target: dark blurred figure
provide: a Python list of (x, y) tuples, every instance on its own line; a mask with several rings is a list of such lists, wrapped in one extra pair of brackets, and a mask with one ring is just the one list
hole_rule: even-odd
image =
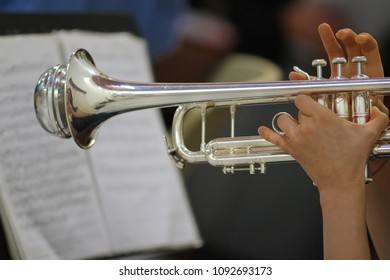
[(279, 15), (282, 7), (293, 0), (262, 1), (244, 0), (190, 0), (190, 5), (195, 8), (205, 10), (217, 15), (221, 15), (229, 19), (236, 28), (238, 35), (237, 44), (234, 51), (258, 55), (271, 60), (280, 65), (284, 65), (285, 52), (285, 48)]

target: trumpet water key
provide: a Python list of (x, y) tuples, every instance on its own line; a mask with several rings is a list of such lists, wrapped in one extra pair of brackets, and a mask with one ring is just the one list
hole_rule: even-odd
[[(225, 173), (232, 173), (242, 170), (264, 173), (266, 163), (290, 161), (295, 160), (278, 147), (257, 136), (235, 136), (235, 107), (245, 105), (270, 104), (293, 101), (298, 94), (310, 94), (315, 98), (340, 94), (363, 92), (368, 94), (359, 95), (359, 101), (362, 96), (390, 95), (390, 78), (368, 79), (320, 79), (300, 81), (263, 82), (255, 83), (199, 83), (195, 84), (155, 83), (140, 83), (113, 79), (97, 69), (90, 54), (86, 50), (80, 49), (73, 53), (67, 65), (56, 65), (42, 74), (35, 88), (34, 103), (37, 119), (45, 130), (55, 135), (65, 138), (73, 137), (76, 143), (83, 148), (89, 148), (95, 143), (99, 128), (104, 121), (116, 115), (136, 110), (149, 108), (178, 107), (173, 120), (171, 139), (167, 139), (169, 154), (180, 168), (186, 163), (208, 163), (222, 168)], [(230, 107), (231, 116), (231, 136), (214, 139), (206, 143), (205, 137), (206, 113), (208, 107)], [(183, 140), (183, 126), (185, 114), (195, 108), (200, 108), (202, 117), (201, 142), (198, 152), (187, 148)], [(390, 156), (390, 132), (385, 131), (373, 149), (371, 159)]]

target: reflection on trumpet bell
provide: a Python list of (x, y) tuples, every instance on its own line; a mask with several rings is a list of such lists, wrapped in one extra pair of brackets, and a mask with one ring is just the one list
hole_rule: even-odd
[[(390, 95), (390, 78), (372, 79), (340, 79), (325, 80), (265, 82), (251, 83), (209, 83), (187, 84), (138, 83), (112, 79), (96, 68), (92, 58), (87, 51), (80, 49), (73, 53), (67, 66), (58, 65), (49, 69), (41, 76), (35, 89), (34, 104), (37, 117), (41, 125), (46, 131), (64, 138), (72, 137), (81, 148), (89, 148), (95, 143), (99, 128), (104, 121), (116, 115), (140, 109), (178, 106), (172, 125), (172, 138), (167, 151), (179, 166), (183, 166), (185, 162), (196, 163), (208, 162), (212, 165), (222, 167), (225, 173), (233, 173), (239, 170), (249, 170), (250, 174), (258, 170), (264, 174), (266, 162), (293, 161), (293, 158), (272, 144), (257, 136), (237, 137), (234, 131), (235, 124), (234, 115), (236, 106), (260, 104), (268, 104), (293, 101), (297, 94), (309, 94), (316, 98), (320, 96), (329, 96), (334, 98), (337, 94), (364, 92), (364, 95), (359, 94), (354, 106), (360, 107), (369, 101), (369, 96)], [(231, 114), (231, 137), (214, 139), (207, 143), (205, 139), (206, 113), (208, 107), (229, 107)], [(183, 128), (184, 116), (193, 108), (200, 108), (202, 120), (201, 143), (198, 151), (192, 151), (186, 147), (183, 138)], [(384, 138), (378, 140), (378, 146), (373, 152), (373, 157), (390, 155), (389, 142), (390, 137), (386, 133)], [(357, 118), (361, 117), (360, 108), (353, 117)]]

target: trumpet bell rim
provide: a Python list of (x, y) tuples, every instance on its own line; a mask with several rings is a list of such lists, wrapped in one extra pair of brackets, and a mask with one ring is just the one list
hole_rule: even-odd
[(66, 71), (66, 67), (62, 65), (57, 65), (50, 68), (41, 75), (35, 88), (34, 97), (34, 105), (36, 116), (41, 126), (50, 133), (63, 138), (70, 138), (71, 136), (67, 123), (66, 112), (60, 107), (64, 105)]

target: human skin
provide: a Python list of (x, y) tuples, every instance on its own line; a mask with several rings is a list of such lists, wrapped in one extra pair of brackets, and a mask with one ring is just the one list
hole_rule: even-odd
[[(262, 126), (258, 129), (260, 136), (280, 147), (295, 158), (318, 187), (323, 216), (324, 254), (324, 259), (367, 259), (371, 258), (367, 232), (366, 217), (366, 206), (370, 202), (367, 198), (364, 172), (368, 157), (376, 141), (389, 122), (388, 112), (379, 99), (375, 100), (370, 119), (366, 124), (356, 124), (338, 117), (330, 110), (322, 106), (308, 95), (298, 95), (295, 100), (295, 104), (298, 110), (298, 115), (296, 120), (285, 115), (278, 118), (278, 125), (285, 134), (281, 135), (266, 127)], [(351, 77), (356, 74), (356, 65), (351, 61), (354, 56), (366, 56), (368, 61), (364, 66), (364, 73), (370, 77), (384, 77), (377, 41), (371, 35), (366, 33), (357, 34), (350, 29), (342, 29), (334, 34), (329, 24), (320, 24), (318, 31), (330, 61), (335, 57), (347, 57), (348, 62), (343, 71), (344, 77)], [(294, 80), (304, 78), (301, 74), (292, 72), (289, 77)], [(336, 66), (331, 66), (332, 75), (336, 74)], [(346, 54), (341, 46), (344, 45)]]

